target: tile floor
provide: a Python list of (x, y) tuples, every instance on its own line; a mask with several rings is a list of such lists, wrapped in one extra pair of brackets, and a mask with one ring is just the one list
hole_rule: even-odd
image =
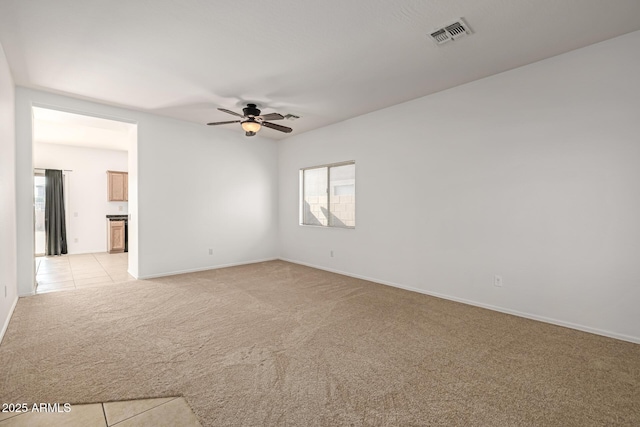
[(114, 426), (121, 427), (159, 427), (168, 426), (194, 427), (201, 426), (185, 399), (181, 397), (136, 400), (78, 405), (71, 405), (68, 412), (42, 412), (33, 412), (29, 411), (22, 413), (9, 412), (5, 413), (0, 412), (0, 427), (108, 427)]
[(67, 255), (36, 258), (36, 280), (38, 284), (36, 293), (78, 289), (93, 286), (101, 286), (128, 281), (135, 279), (127, 273), (128, 261), (128, 253), (111, 254), (106, 253)]

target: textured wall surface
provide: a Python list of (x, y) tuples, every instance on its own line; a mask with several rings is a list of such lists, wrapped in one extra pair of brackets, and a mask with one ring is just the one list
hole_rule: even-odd
[(13, 80), (1, 46), (0, 47), (0, 195), (0, 340), (9, 320), (9, 316), (17, 298), (16, 242), (15, 176), (15, 105)]
[[(637, 187), (640, 180), (640, 120), (640, 85), (636, 84), (640, 69), (640, 31), (439, 93), (282, 141), (280, 147), (280, 245), (283, 258), (342, 272), (630, 340), (640, 341), (640, 266), (637, 257), (640, 252), (640, 192)], [(299, 168), (349, 160), (356, 160), (356, 230), (303, 227), (298, 225), (299, 193), (298, 180)], [(494, 274), (503, 276), (503, 287), (494, 287)]]

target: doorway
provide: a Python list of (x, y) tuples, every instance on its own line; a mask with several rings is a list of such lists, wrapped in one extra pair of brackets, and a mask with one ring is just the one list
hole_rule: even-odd
[[(130, 213), (128, 200), (109, 201), (107, 171), (117, 171), (128, 172), (130, 163), (129, 150), (135, 152), (137, 140), (137, 125), (132, 123), (37, 106), (33, 106), (33, 149), (32, 153), (34, 169), (33, 181), (34, 201), (34, 255), (37, 292), (59, 290), (121, 282), (133, 279), (129, 272), (129, 253), (109, 255), (107, 245), (107, 225), (109, 216), (126, 216)], [(64, 199), (68, 255), (50, 257), (46, 256), (45, 208), (46, 202), (44, 169), (64, 170)], [(134, 190), (127, 194), (138, 194)]]

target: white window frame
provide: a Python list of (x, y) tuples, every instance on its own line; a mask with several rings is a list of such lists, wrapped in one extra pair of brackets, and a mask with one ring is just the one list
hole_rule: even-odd
[[(332, 167), (336, 167), (348, 165), (355, 165), (355, 160), (354, 160), (340, 162), (313, 166), (300, 169), (299, 174), (299, 181), (300, 185), (299, 192), (299, 225), (307, 227), (332, 228), (339, 229), (355, 229), (355, 226), (339, 226), (330, 224), (330, 219), (327, 220), (327, 225), (307, 224), (304, 223), (304, 200), (305, 176), (304, 172), (308, 170), (326, 168), (327, 170), (327, 186), (326, 190), (327, 196), (327, 212), (331, 213), (331, 200), (330, 187), (331, 183), (330, 178), (330, 171)], [(354, 179), (354, 195), (356, 187), (355, 178)]]

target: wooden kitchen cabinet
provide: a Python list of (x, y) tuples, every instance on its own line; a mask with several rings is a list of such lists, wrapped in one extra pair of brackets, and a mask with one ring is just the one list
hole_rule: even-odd
[(108, 220), (108, 253), (117, 253), (124, 252), (125, 248), (125, 220)]
[(107, 171), (108, 179), (108, 201), (128, 201), (128, 173), (119, 171)]

